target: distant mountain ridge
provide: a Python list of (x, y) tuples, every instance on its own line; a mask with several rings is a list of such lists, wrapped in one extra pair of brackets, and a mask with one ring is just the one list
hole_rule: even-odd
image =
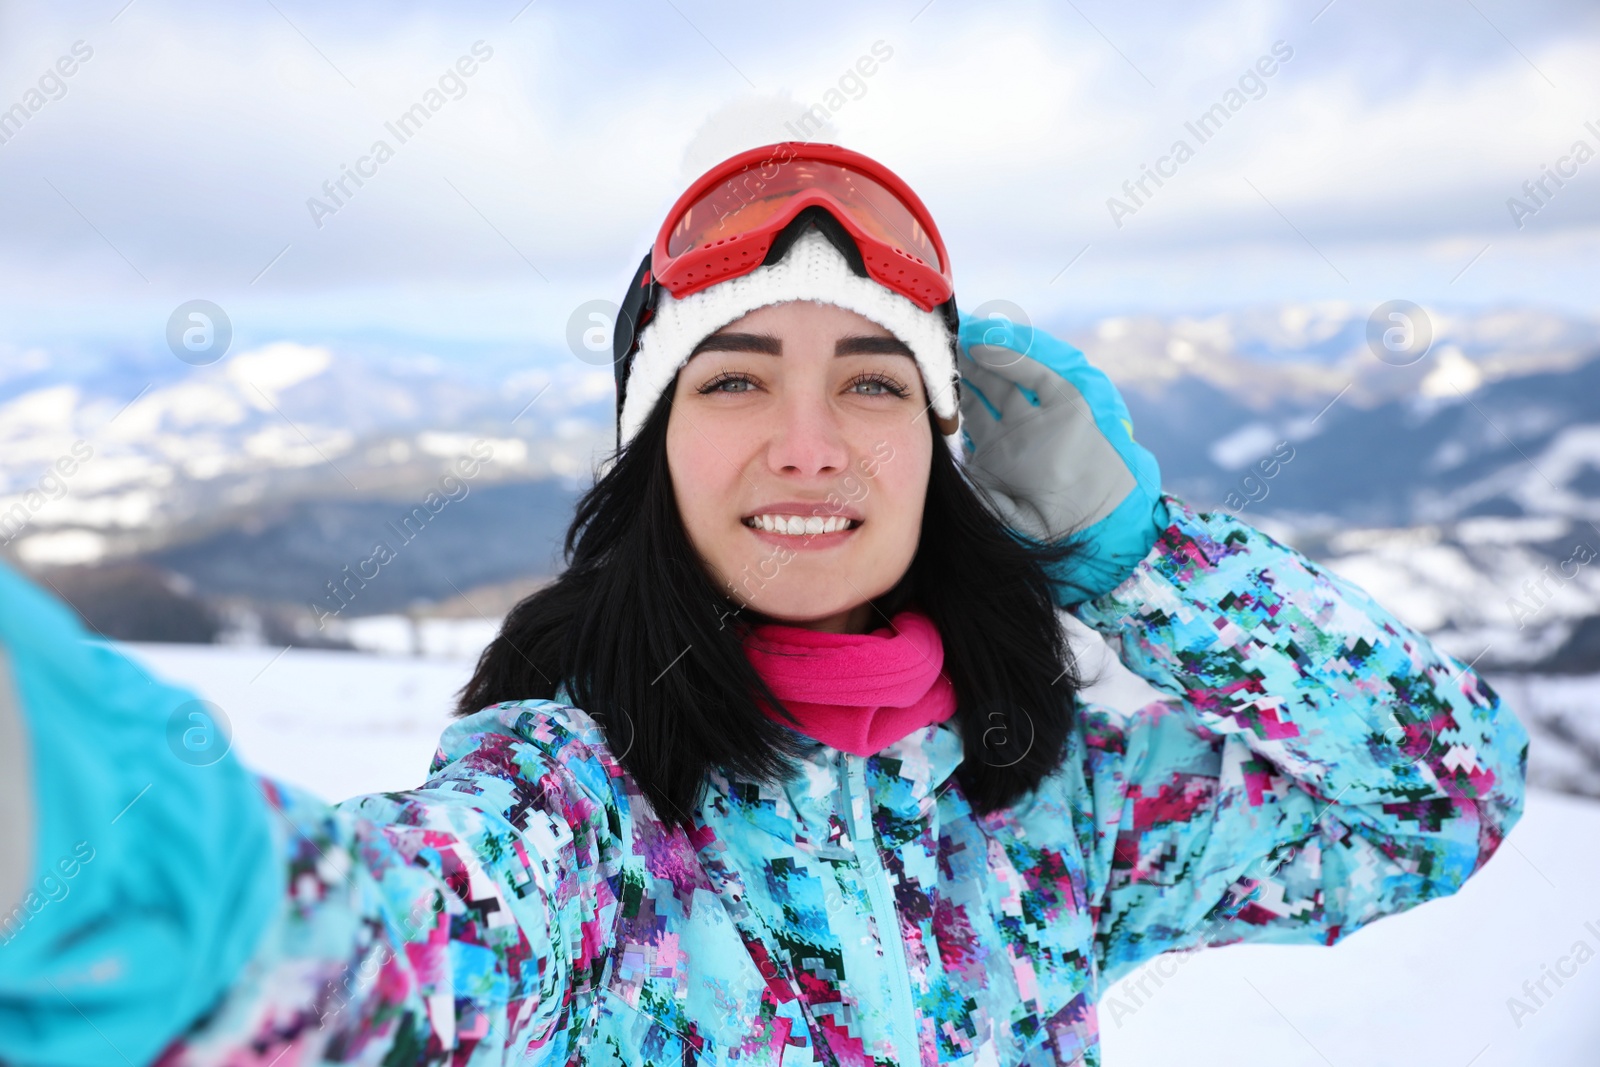
[[(1304, 409), (1258, 412), (1209, 383), (1192, 382), (1151, 395), (1132, 387), (1126, 393), (1138, 438), (1159, 457), (1168, 487), (1200, 501), (1223, 504), (1233, 493), (1246, 502), (1242, 510), (1271, 514), (1301, 526), (1327, 522), (1376, 526), (1404, 526), (1486, 516), (1558, 516), (1580, 521), (1600, 521), (1600, 357), (1569, 370), (1505, 377), (1453, 395), (1385, 399), (1362, 408), (1345, 395), (1311, 423)], [(1241, 484), (1280, 441), (1289, 443), (1295, 457), (1259, 487)]]
[[(313, 345), (282, 341), (243, 349), (208, 367), (190, 367), (164, 353), (0, 351), (0, 545), (34, 568), (140, 558), (183, 578), (204, 595), (307, 606), (371, 554), (380, 529), (423, 499), (473, 447), (493, 453), (454, 503), (347, 605), (348, 615), (390, 611), (553, 570), (574, 499), (613, 440), (612, 371), (565, 353), (498, 352), (444, 359), (398, 342)], [(1600, 615), (1600, 567), (1581, 563), (1558, 583), (1552, 578), (1582, 545), (1600, 546), (1600, 324), (1528, 309), (1430, 316), (1433, 347), (1406, 367), (1379, 360), (1367, 344), (1367, 309), (1328, 303), (1274, 306), (1202, 317), (1108, 319), (1082, 331), (1061, 331), (1124, 389), (1138, 438), (1158, 456), (1167, 488), (1202, 508), (1227, 508), (1354, 576), (1464, 654), (1509, 667), (1600, 662), (1600, 642), (1583, 621)], [(59, 461), (87, 450), (92, 454), (64, 476)], [(1522, 583), (1543, 580), (1536, 611)]]

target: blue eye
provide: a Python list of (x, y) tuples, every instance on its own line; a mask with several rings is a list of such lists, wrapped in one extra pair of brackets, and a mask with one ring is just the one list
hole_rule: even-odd
[(888, 377), (878, 374), (865, 374), (853, 380), (851, 384), (851, 388), (864, 384), (881, 386), (882, 392), (874, 391), (859, 394), (875, 396), (891, 395), (902, 398), (909, 396), (909, 391), (903, 386)]
[(722, 386), (732, 383), (741, 383), (748, 386), (753, 386), (754, 382), (746, 376), (730, 372), (724, 372), (697, 390), (700, 394), (704, 394), (716, 392), (733, 393), (749, 391), (748, 389), (726, 389)]

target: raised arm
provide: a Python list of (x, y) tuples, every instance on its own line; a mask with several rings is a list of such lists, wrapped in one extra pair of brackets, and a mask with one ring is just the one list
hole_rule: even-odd
[(1102, 976), (1108, 983), (1160, 952), (1243, 940), (1332, 943), (1375, 919), (1453, 891), (1488, 860), (1522, 812), (1527, 744), (1526, 730), (1483, 680), (1395, 618), (1365, 592), (1226, 514), (1198, 514), (1161, 490), (1157, 459), (1135, 441), (1127, 409), (1115, 387), (1079, 350), (1036, 328), (995, 320), (964, 319), (961, 334), (967, 466), (1020, 534), (1046, 542), (1072, 541), (1081, 551), (1054, 574), (1059, 604), (1104, 634), (1129, 668), (1169, 696), (1125, 717), (1095, 706), (1083, 707), (1071, 757), (1053, 784), (1085, 850)]
[(8, 712), (26, 751), (27, 790), (0, 790), (0, 819), (17, 831), (0, 839), (22, 862), (21, 890), (0, 915), (0, 1062), (72, 1065), (240, 1062), (322, 1062), (493, 1063), (520, 1056), (565, 1062), (573, 987), (587, 984), (604, 954), (616, 904), (600, 858), (620, 820), (575, 775), (509, 733), (515, 710), (490, 709), (450, 726), (426, 784), (414, 791), (357, 798), (336, 806), (248, 772), (231, 753), (213, 761), (184, 731), (206, 727), (193, 693), (158, 682), (109, 645), (93, 643), (65, 607), (0, 565), (1, 718)]
[(1402, 623), (1359, 588), (1225, 513), (1200, 513), (1168, 496), (1169, 524), (1151, 552), (1121, 586), (1079, 607), (1077, 616), (1104, 634), (1129, 668), (1170, 696), (1125, 719), (1090, 708), (1083, 728), (1084, 804), (1097, 824), (1089, 866), (1090, 896), (1098, 905), (1097, 948), (1106, 982), (1164, 951), (1241, 941), (1333, 943), (1378, 918), (1455, 891), (1492, 856), (1522, 812), (1528, 737), (1522, 725), (1483, 679)]

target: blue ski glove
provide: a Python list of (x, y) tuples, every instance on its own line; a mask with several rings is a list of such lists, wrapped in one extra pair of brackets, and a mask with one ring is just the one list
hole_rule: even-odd
[(969, 476), (992, 496), (1014, 532), (1048, 544), (1070, 540), (1080, 551), (1051, 573), (1057, 584), (1057, 604), (1068, 609), (1120, 586), (1150, 550), (1168, 522), (1156, 457), (1134, 441), (1131, 421), (1123, 398), (1107, 376), (1092, 366), (1081, 351), (1039, 329), (998, 318), (979, 319), (962, 314), (959, 335), (964, 457)]
[(260, 785), (227, 748), (226, 739), (189, 691), (157, 680), (109, 644), (93, 641), (64, 604), (0, 564), (0, 836), (0, 1062), (68, 1067), (150, 1062), (226, 990), (282, 904), (285, 878)]

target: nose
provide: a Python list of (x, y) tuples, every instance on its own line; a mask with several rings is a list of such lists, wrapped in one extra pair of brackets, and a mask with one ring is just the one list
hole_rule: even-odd
[(850, 461), (848, 446), (838, 413), (823, 396), (790, 393), (775, 413), (768, 450), (768, 463), (772, 472), (792, 476), (834, 475), (846, 469)]

